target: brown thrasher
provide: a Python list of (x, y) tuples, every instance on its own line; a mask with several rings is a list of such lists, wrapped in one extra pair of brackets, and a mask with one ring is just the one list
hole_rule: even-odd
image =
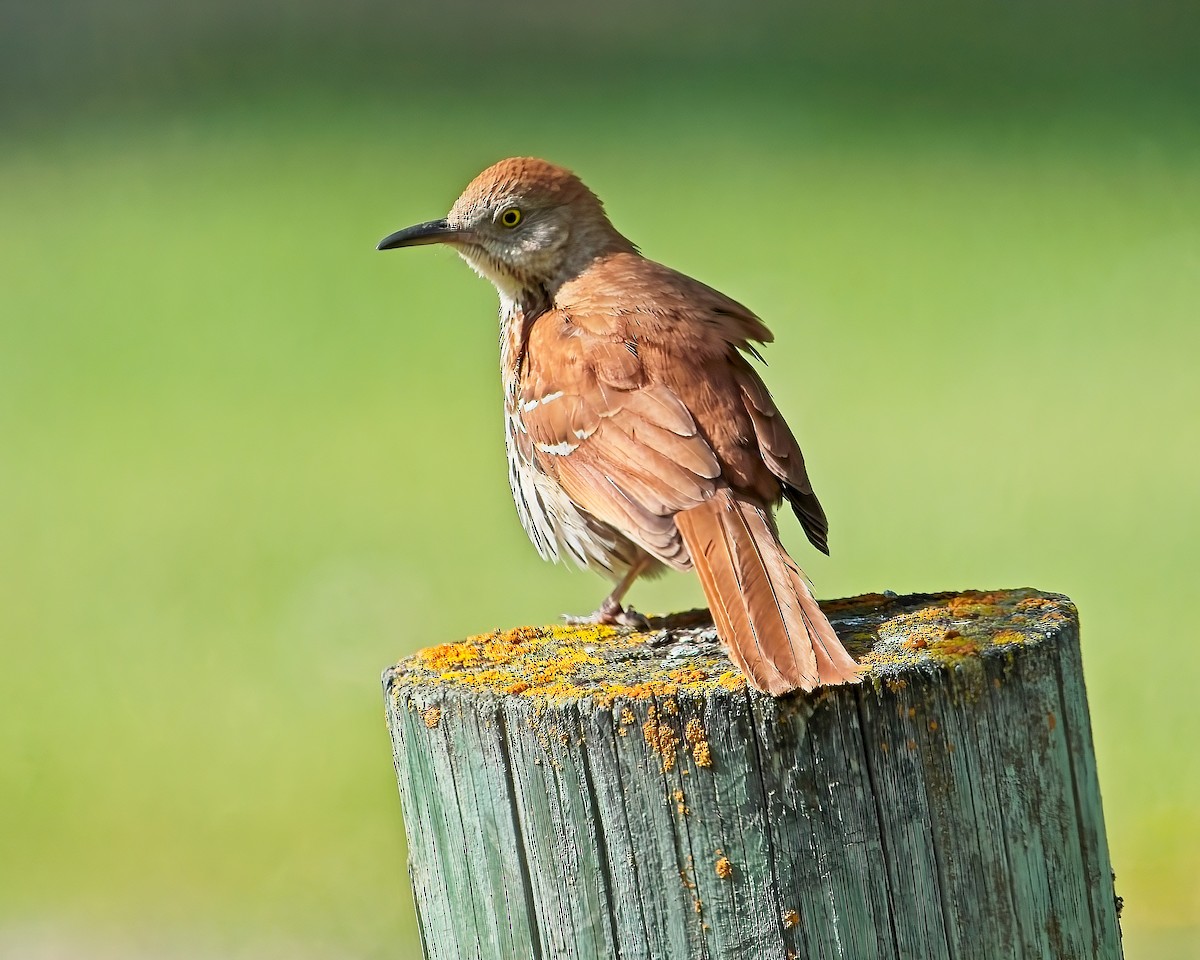
[(447, 217), (398, 231), (378, 243), (379, 250), (446, 242), (498, 289), (501, 305), (501, 351), (509, 479), (522, 524), (541, 556), (554, 562), (566, 557), (617, 582), (589, 622), (645, 622), (620, 603), (636, 577), (664, 569), (696, 569), (727, 652), (756, 688), (775, 694), (856, 680), (859, 673), (778, 537), (772, 512), (786, 496), (813, 545), (827, 554), (827, 520), (811, 486), (797, 442), (745, 354), (757, 355), (752, 342), (769, 343), (773, 335), (753, 313), (710, 287), (644, 257), (610, 223), (599, 200), (573, 173), (539, 159), (504, 159), (480, 174), (455, 202)]

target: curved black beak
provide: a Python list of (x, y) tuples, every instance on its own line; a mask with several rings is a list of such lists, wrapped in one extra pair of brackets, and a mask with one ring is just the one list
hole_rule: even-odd
[(377, 249), (382, 251), (397, 248), (450, 241), (459, 235), (459, 231), (449, 225), (445, 218), (408, 227), (389, 235), (378, 243)]

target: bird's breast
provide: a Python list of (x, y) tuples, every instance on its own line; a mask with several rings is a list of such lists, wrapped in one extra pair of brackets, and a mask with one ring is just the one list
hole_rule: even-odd
[(534, 444), (525, 424), (522, 397), (522, 361), (527, 335), (521, 328), (523, 320), (519, 314), (505, 318), (501, 333), (501, 367), (504, 396), (505, 440), (509, 482), (520, 522), (541, 557), (552, 562), (569, 559), (585, 569), (591, 569), (615, 580), (620, 580), (639, 552), (625, 537), (578, 507), (567, 494), (557, 479), (546, 472), (535, 457)]

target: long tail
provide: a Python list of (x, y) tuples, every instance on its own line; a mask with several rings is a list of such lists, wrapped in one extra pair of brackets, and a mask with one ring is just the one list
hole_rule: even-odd
[(699, 576), (719, 634), (732, 658), (755, 688), (777, 695), (799, 688), (808, 691), (818, 686), (855, 682), (861, 670), (844, 648), (811, 592), (804, 574), (784, 550), (766, 509), (724, 488), (702, 505), (676, 515), (675, 522), (686, 543)]

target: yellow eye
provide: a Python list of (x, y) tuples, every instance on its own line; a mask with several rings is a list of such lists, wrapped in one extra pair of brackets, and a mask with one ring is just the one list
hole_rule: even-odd
[(510, 207), (502, 212), (499, 219), (501, 224), (505, 227), (512, 228), (519, 224), (522, 218), (522, 213), (518, 208)]

